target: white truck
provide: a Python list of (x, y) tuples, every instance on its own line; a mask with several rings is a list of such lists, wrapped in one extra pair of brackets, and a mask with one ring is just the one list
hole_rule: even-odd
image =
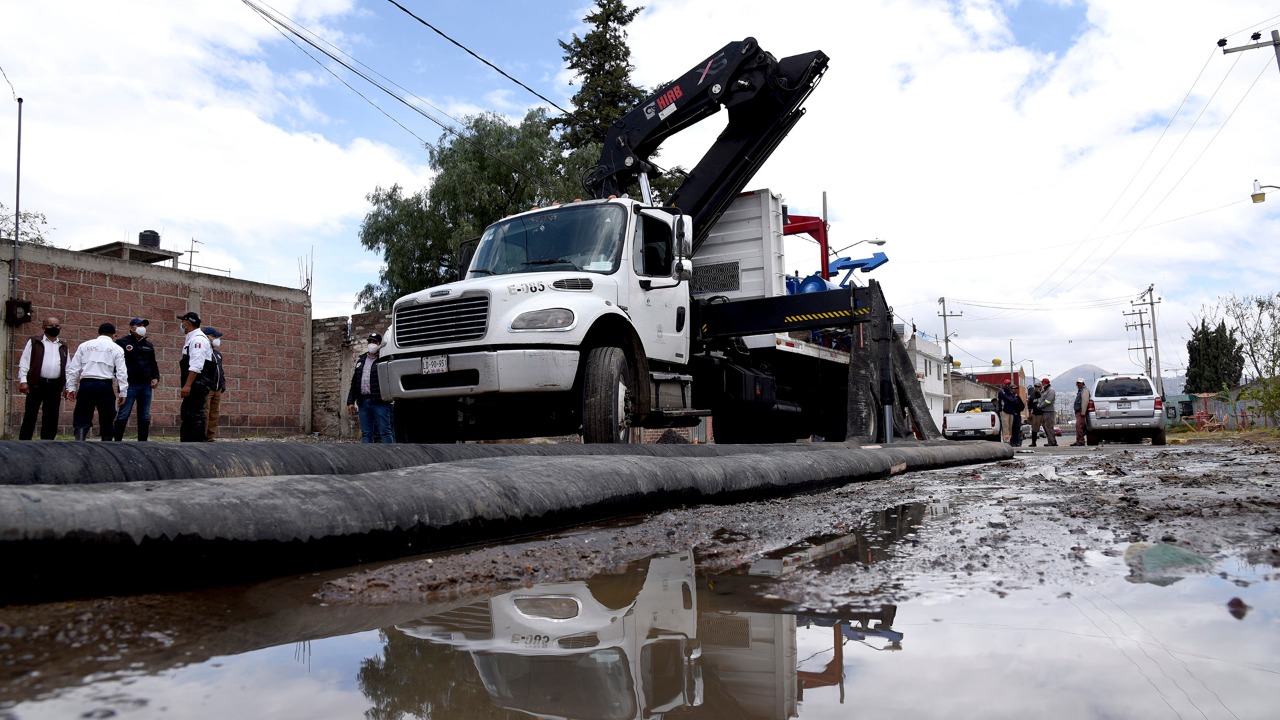
[(1001, 440), (1001, 425), (995, 399), (985, 398), (958, 400), (954, 412), (943, 414), (942, 432), (945, 438), (954, 440), (967, 439), (984, 439), (997, 441)]
[[(397, 299), (377, 368), (384, 399), (393, 400), (399, 441), (442, 442), (582, 433), (585, 442), (631, 442), (634, 428), (690, 427), (711, 415), (717, 442), (785, 442), (816, 435), (843, 441), (847, 430), (848, 354), (841, 349), (861, 312), (859, 289), (788, 294), (781, 244), (785, 224), (781, 197), (764, 190), (742, 195), (741, 189), (803, 113), (800, 106), (826, 69), (827, 56), (817, 51), (777, 61), (750, 38), (733, 43), (657, 93), (610, 128), (599, 165), (585, 184), (596, 198), (529, 211), (500, 220), (484, 230), (462, 280)], [(723, 108), (729, 107), (728, 127), (665, 205), (653, 203), (648, 190), (648, 159), (665, 137)], [(820, 328), (845, 328), (823, 344), (804, 341)], [(643, 198), (621, 196), (637, 180)]]

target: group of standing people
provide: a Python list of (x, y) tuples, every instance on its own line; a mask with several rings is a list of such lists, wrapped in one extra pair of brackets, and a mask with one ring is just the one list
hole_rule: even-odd
[[(76, 440), (88, 440), (96, 413), (102, 441), (122, 441), (130, 417), (136, 406), (138, 441), (148, 441), (151, 422), (150, 409), (153, 392), (160, 382), (160, 371), (154, 346), (146, 336), (150, 321), (136, 316), (129, 323), (129, 333), (117, 341), (115, 325), (107, 321), (99, 324), (97, 337), (81, 344), (72, 356), (60, 335), (61, 321), (53, 315), (44, 319), (42, 334), (29, 339), (20, 358), (18, 378), (18, 393), (28, 396), (18, 439), (32, 440), (38, 417), (42, 441), (56, 438), (62, 397), (73, 402), (73, 435)], [(180, 365), (182, 383), (181, 440), (185, 442), (212, 441), (216, 436), (220, 399), (226, 388), (220, 345), (221, 332), (211, 327), (202, 328), (198, 313), (189, 312), (177, 317), (186, 333)]]
[(1043, 429), (1047, 446), (1057, 446), (1054, 412), (1055, 412), (1056, 391), (1052, 388), (1050, 378), (1041, 379), (1039, 386), (1033, 385), (1028, 388), (1028, 401), (1024, 402), (1009, 380), (1004, 381), (997, 398), (997, 405), (1002, 424), (1002, 435), (1008, 436), (1011, 445), (1017, 447), (1023, 444), (1022, 431), (1024, 409), (1028, 412), (1031, 428), (1030, 446), (1036, 446), (1039, 435)]

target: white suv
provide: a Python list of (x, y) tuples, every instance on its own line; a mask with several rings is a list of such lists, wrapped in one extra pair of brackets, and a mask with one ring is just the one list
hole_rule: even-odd
[(1116, 374), (1099, 377), (1094, 383), (1087, 409), (1087, 445), (1096, 445), (1105, 440), (1122, 440), (1136, 443), (1143, 438), (1150, 438), (1153, 445), (1164, 445), (1166, 441), (1165, 417), (1162, 398), (1157, 395), (1150, 379), (1143, 374)]

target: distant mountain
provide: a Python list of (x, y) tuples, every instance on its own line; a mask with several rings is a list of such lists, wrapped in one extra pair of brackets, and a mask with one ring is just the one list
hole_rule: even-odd
[(1076, 378), (1083, 378), (1088, 388), (1092, 387), (1094, 380), (1103, 375), (1109, 374), (1112, 372), (1091, 364), (1082, 364), (1069, 369), (1052, 379), (1053, 387), (1060, 392), (1075, 388)]

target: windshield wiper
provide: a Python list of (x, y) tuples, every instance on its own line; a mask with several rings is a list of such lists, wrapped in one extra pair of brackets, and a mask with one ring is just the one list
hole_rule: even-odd
[(468, 272), (470, 273), (491, 275), (495, 275), (494, 271), (486, 269), (473, 269)]
[(558, 258), (554, 259), (544, 259), (525, 262), (525, 264), (531, 266), (559, 264), (568, 264), (576, 270), (581, 270), (578, 266), (570, 260), (565, 258)]

